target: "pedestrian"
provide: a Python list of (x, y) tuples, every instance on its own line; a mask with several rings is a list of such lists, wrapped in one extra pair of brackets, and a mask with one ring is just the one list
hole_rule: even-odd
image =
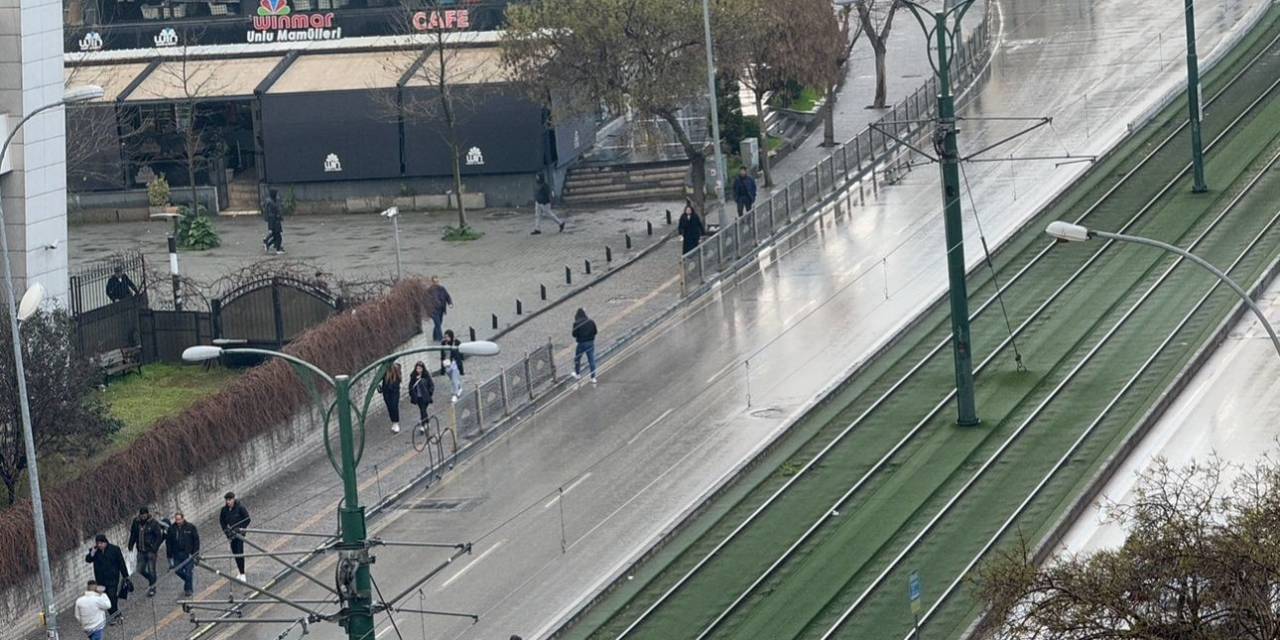
[(737, 214), (740, 218), (746, 211), (750, 211), (753, 207), (757, 192), (757, 188), (755, 180), (749, 175), (746, 168), (742, 166), (734, 182), (733, 187), (734, 196), (737, 207)]
[(409, 397), (411, 402), (419, 408), (420, 415), (419, 432), (423, 432), (428, 419), (428, 407), (433, 402), (434, 384), (424, 362), (418, 361), (414, 366), (409, 382)]
[(562, 233), (565, 228), (565, 222), (556, 216), (552, 210), (551, 204), (552, 200), (552, 191), (543, 174), (539, 173), (536, 177), (535, 200), (535, 218), (534, 225), (531, 235), (541, 234), (540, 223), (543, 217), (549, 218), (557, 224)]
[(127, 546), (128, 551), (136, 551), (137, 557), (137, 567), (142, 576), (148, 580), (147, 598), (155, 595), (157, 577), (156, 572), (156, 564), (157, 556), (164, 539), (164, 533), (162, 525), (149, 513), (149, 509), (145, 506), (140, 508), (138, 516), (132, 521)]
[(572, 335), (577, 343), (574, 358), (574, 370), (572, 376), (575, 380), (579, 379), (581, 357), (585, 354), (590, 370), (590, 380), (592, 384), (597, 384), (597, 369), (596, 365), (594, 343), (598, 331), (595, 322), (588, 317), (584, 309), (580, 308), (576, 312), (572, 330)]
[(251, 521), (249, 513), (233, 492), (227, 492), (224, 496), (225, 503), (219, 513), (219, 524), (228, 540), (238, 572), (237, 579), (242, 582), (246, 582), (244, 552), (243, 529), (248, 527)]
[(183, 513), (179, 511), (174, 514), (172, 523), (166, 531), (165, 540), (166, 554), (168, 558), (170, 567), (183, 581), (183, 597), (192, 597), (194, 590), (194, 558), (200, 550), (200, 541), (197, 528), (192, 524), (186, 521)]
[(279, 195), (277, 189), (270, 189), (268, 199), (263, 206), (263, 214), (267, 224), (268, 232), (263, 241), (265, 251), (269, 253), (274, 250), (275, 254), (280, 255), (285, 253), (282, 247), (282, 240), (283, 208), (279, 200)]
[(682, 255), (686, 255), (697, 247), (705, 230), (702, 220), (691, 203), (687, 202), (678, 222), (678, 230), (683, 240)]
[(392, 423), (391, 432), (396, 435), (400, 432), (399, 417), (399, 405), (402, 377), (400, 363), (393, 363), (387, 369), (378, 386), (378, 390), (382, 396)]
[(449, 293), (445, 287), (441, 285), (438, 277), (433, 275), (431, 278), (431, 284), (429, 292), (434, 302), (432, 313), (433, 327), (432, 339), (438, 343), (443, 339), (442, 326), (443, 318), (449, 306), (453, 306), (453, 301)]
[(109, 278), (105, 288), (105, 292), (110, 301), (114, 302), (137, 295), (139, 291), (135, 284), (125, 272), (122, 266), (116, 265), (113, 270), (113, 275)]
[(452, 348), (441, 352), (442, 361), (441, 366), (443, 374), (448, 376), (452, 385), (452, 392), (451, 403), (457, 403), (462, 393), (462, 382), (461, 377), (465, 374), (463, 362), (465, 358), (458, 347), (461, 343), (452, 330), (447, 330), (441, 344)]
[(75, 601), (75, 617), (89, 640), (103, 640), (108, 614), (112, 606), (109, 598), (105, 592), (105, 588), (94, 580), (88, 580), (86, 592)]
[(108, 615), (111, 619), (110, 624), (118, 624), (122, 618), (117, 603), (122, 596), (127, 597), (127, 590), (131, 585), (128, 580), (128, 569), (122, 552), (118, 546), (110, 543), (104, 533), (95, 536), (95, 543), (86, 556), (85, 562), (93, 564), (94, 579), (98, 585), (102, 586), (109, 600)]

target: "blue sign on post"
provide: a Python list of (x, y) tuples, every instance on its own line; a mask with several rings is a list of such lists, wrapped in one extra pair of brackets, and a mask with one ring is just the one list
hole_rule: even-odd
[(909, 577), (909, 597), (912, 614), (918, 617), (922, 606), (921, 600), (922, 594), (922, 587), (918, 571), (912, 571)]

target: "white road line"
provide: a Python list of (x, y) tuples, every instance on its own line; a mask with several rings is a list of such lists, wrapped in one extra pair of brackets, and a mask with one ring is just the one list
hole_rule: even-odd
[(707, 381), (707, 384), (711, 384), (725, 374), (741, 364), (740, 362), (735, 360), (729, 363), (710, 377)]
[(552, 507), (563, 495), (567, 494), (592, 475), (590, 471), (581, 476), (561, 491), (547, 503), (544, 505), (544, 509)]
[(443, 582), (436, 590), (439, 591), (444, 589), (473, 568), (489, 555), (502, 546), (508, 540), (504, 538), (487, 549), (476, 557), (468, 564), (452, 576)]
[(633, 443), (651, 428), (655, 426), (661, 422), (673, 412), (674, 408), (669, 408), (649, 424), (630, 438), (627, 443), (629, 445)]

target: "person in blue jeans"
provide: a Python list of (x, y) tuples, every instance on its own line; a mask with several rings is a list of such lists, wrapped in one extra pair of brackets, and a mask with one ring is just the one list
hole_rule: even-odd
[(574, 370), (572, 376), (575, 380), (580, 378), (580, 371), (581, 357), (585, 354), (590, 372), (590, 380), (592, 384), (597, 384), (597, 372), (594, 345), (594, 341), (597, 334), (596, 324), (587, 315), (583, 309), (579, 308), (576, 313), (572, 330), (572, 335), (577, 342), (574, 359)]
[(183, 580), (183, 597), (192, 597), (194, 589), (194, 563), (190, 560), (200, 552), (200, 540), (197, 528), (192, 524), (186, 521), (183, 512), (176, 512), (173, 517), (173, 521), (165, 533), (165, 540), (166, 552), (171, 568)]

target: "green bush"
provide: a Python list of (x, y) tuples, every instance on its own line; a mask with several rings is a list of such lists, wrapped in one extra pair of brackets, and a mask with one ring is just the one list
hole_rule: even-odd
[(165, 207), (170, 205), (171, 190), (166, 178), (160, 174), (147, 184), (147, 190), (149, 205), (153, 207)]
[(195, 250), (206, 250), (220, 246), (220, 239), (212, 220), (203, 206), (198, 206), (196, 211), (193, 215), (189, 206), (183, 206), (179, 208), (180, 215), (178, 244), (183, 248)]
[(296, 193), (294, 188), (290, 186), (284, 199), (283, 208), (284, 215), (291, 216), (296, 212), (298, 203)]

